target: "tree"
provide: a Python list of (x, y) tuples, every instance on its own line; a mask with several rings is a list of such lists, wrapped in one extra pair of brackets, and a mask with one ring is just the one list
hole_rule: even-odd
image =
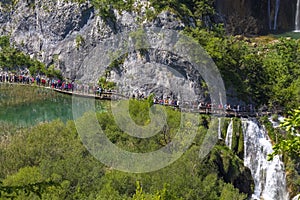
[(281, 125), (287, 132), (287, 138), (274, 145), (273, 149), (274, 151), (270, 156), (269, 154), (269, 159), (273, 159), (274, 156), (280, 154), (286, 154), (292, 158), (295, 159), (299, 159), (300, 151), (300, 106), (299, 108), (294, 110), (290, 113), (291, 115), (290, 117), (285, 119), (283, 123)]

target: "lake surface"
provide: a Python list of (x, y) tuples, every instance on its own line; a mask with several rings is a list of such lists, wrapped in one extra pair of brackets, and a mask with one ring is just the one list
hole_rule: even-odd
[(283, 37), (289, 37), (295, 39), (300, 39), (300, 32), (283, 32), (285, 33), (275, 34), (274, 33), (274, 37), (278, 38)]
[[(18, 85), (0, 84), (0, 122), (9, 123), (19, 127), (29, 127), (38, 124), (38, 123), (51, 121), (56, 119), (60, 119), (64, 122), (68, 121), (73, 119), (72, 104), (72, 96), (68, 95), (61, 94), (50, 89), (32, 86)], [(85, 113), (86, 109), (86, 105), (94, 105), (93, 109), (97, 111), (104, 111), (104, 103), (100, 101), (92, 99), (84, 98), (80, 98), (76, 97), (76, 112), (83, 112), (78, 115)]]

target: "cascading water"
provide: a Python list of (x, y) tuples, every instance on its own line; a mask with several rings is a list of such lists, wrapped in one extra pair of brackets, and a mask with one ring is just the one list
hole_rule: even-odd
[(269, 30), (273, 29), (272, 28), (271, 12), (271, 0), (268, 0), (268, 16), (269, 26)]
[(280, 116), (276, 119), (278, 120), (275, 120), (271, 117), (268, 118), (269, 120), (272, 124), (273, 128), (278, 128), (280, 126), (280, 122), (281, 124), (284, 120), (284, 117), (282, 116)]
[(229, 125), (228, 126), (225, 140), (225, 144), (231, 149), (232, 145), (232, 141), (233, 127), (233, 121), (231, 117), (231, 121)]
[(280, 4), (280, 0), (276, 0), (275, 10), (274, 19), (274, 23), (273, 30), (276, 30), (277, 28), (277, 21), (279, 10)]
[(221, 130), (221, 118), (218, 118), (218, 139), (222, 139)]
[[(275, 18), (272, 18), (271, 13), (271, 0), (268, 0), (268, 13), (269, 29), (272, 30), (276, 30), (277, 28), (277, 22), (278, 16), (280, 5), (280, 0), (276, 0), (275, 4), (274, 17)], [(274, 24), (273, 23), (273, 28), (272, 25), (272, 20)]]
[(300, 0), (297, 0), (296, 14), (295, 17), (295, 32), (300, 32)]
[(292, 200), (299, 200), (300, 198), (300, 194), (299, 194), (295, 196)]
[(275, 156), (272, 161), (267, 161), (267, 155), (273, 152), (272, 145), (270, 140), (264, 128), (259, 127), (258, 123), (254, 120), (248, 120), (244, 119), (243, 122), (244, 146), (244, 165), (250, 169), (253, 177), (255, 186), (254, 190), (254, 194), (252, 195), (252, 199), (256, 199), (273, 200), (278, 199), (283, 200), (287, 200), (289, 197), (286, 187), (286, 179), (285, 174), (284, 165), (281, 161), (279, 156)]

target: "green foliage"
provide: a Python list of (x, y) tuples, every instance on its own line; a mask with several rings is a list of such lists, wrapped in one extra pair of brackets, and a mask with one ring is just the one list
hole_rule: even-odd
[(9, 185), (13, 186), (22, 185), (27, 185), (40, 182), (42, 181), (42, 176), (41, 172), (39, 168), (35, 166), (31, 167), (26, 167), (19, 169), (20, 170), (16, 173), (12, 175), (5, 177), (7, 178), (3, 181), (4, 185)]
[(152, 105), (154, 105), (154, 101), (153, 101), (155, 96), (156, 95), (152, 93), (147, 97), (147, 101), (150, 108)]
[(0, 47), (1, 49), (5, 48), (9, 48), (10, 44), (9, 37), (7, 36), (1, 36), (0, 39)]
[(286, 130), (287, 131), (293, 135), (296, 135), (300, 133), (300, 107), (297, 109), (293, 110), (293, 112), (290, 112), (290, 117), (285, 119), (284, 123), (280, 125), (282, 126), (280, 127), (284, 127)]
[(28, 68), (33, 76), (34, 74), (39, 73), (44, 73), (45, 75), (46, 70), (44, 64), (37, 60), (33, 59), (30, 58), (29, 55), (26, 55), (22, 52), (12, 47), (10, 43), (9, 42), (9, 37), (7, 36), (1, 36), (0, 39), (0, 66), (4, 67), (10, 70), (20, 67)]
[(234, 118), (233, 121), (233, 131), (232, 140), (232, 144), (231, 148), (234, 153), (239, 156), (240, 159), (243, 159), (244, 157), (244, 139), (242, 131), (242, 124), (240, 119), (238, 118)]
[(19, 1), (20, 0), (4, 0), (0, 2), (0, 5), (4, 12), (8, 12), (13, 9), (14, 9), (17, 4)]
[[(194, 0), (193, 3), (191, 10), (196, 21), (197, 26), (200, 27), (206, 27), (206, 26), (203, 21), (204, 17), (206, 16), (210, 16), (214, 14), (215, 14), (215, 10), (213, 5), (215, 1), (211, 0), (204, 0), (200, 1)], [(211, 26), (214, 28), (214, 25)]]
[(273, 148), (274, 152), (270, 155), (269, 159), (273, 159), (274, 156), (280, 154), (285, 154), (292, 158), (293, 159), (299, 159), (300, 151), (300, 135), (299, 137), (300, 129), (300, 108), (294, 110), (290, 113), (290, 117), (285, 119), (285, 120), (281, 125), (288, 133), (286, 137), (287, 138), (280, 141), (278, 142), (280, 143), (275, 144)]
[(46, 74), (46, 68), (44, 64), (36, 60), (33, 60), (30, 67), (29, 66), (29, 70), (32, 76), (33, 75), (40, 73), (45, 74)]
[[(4, 144), (0, 143), (0, 161), (4, 161), (0, 166), (0, 179), (3, 183), (0, 187), (2, 195), (13, 195), (18, 199), (117, 199), (151, 199), (158, 200), (181, 199), (218, 199), (229, 196), (241, 198), (246, 196), (227, 184), (222, 177), (218, 175), (218, 166), (211, 159), (199, 160), (199, 144), (195, 144), (186, 152), (184, 156), (171, 165), (158, 171), (142, 174), (135, 174), (120, 172), (108, 168), (93, 158), (83, 145), (77, 134), (74, 122), (63, 123), (57, 120), (50, 123), (44, 123), (27, 129), (23, 129), (12, 135), (8, 135), (9, 139)], [(110, 111), (97, 113), (97, 118), (102, 129), (110, 140), (119, 147), (133, 152), (150, 152), (162, 147), (171, 140), (178, 130), (181, 113), (170, 108), (166, 108), (168, 129), (163, 130), (154, 137), (147, 139), (139, 139), (132, 137), (120, 130), (114, 121), (114, 117)], [(142, 101), (130, 100), (130, 114), (136, 123), (146, 125), (149, 120), (149, 104), (148, 100)], [(199, 128), (199, 137), (205, 137), (205, 129)], [(12, 190), (13, 186), (21, 192), (17, 193)], [(224, 155), (229, 149), (223, 148)], [(230, 159), (232, 154), (228, 154), (226, 158)]]
[(157, 14), (156, 13), (154, 9), (148, 9), (150, 8), (146, 9), (145, 13), (146, 17), (149, 21), (151, 21), (155, 19)]
[[(157, 14), (164, 10), (169, 10), (176, 14), (182, 20), (188, 24), (190, 21), (190, 17), (194, 18), (198, 22), (200, 22), (196, 24), (206, 26), (201, 22), (204, 16), (211, 15), (215, 13), (213, 6), (214, 1), (212, 0), (193, 1), (183, 0), (149, 0), (150, 6), (147, 6), (146, 11), (146, 17), (149, 21), (155, 18)], [(126, 11), (133, 12), (131, 11), (141, 12), (139, 6), (135, 7), (133, 6), (134, 0), (123, 1), (117, 0), (92, 0), (91, 2), (94, 7), (99, 11), (99, 15), (105, 19), (115, 21), (116, 17), (112, 9), (118, 10), (119, 12)], [(73, 0), (80, 3), (86, 0)]]
[(200, 1), (192, 0), (194, 1), (182, 0), (150, 0), (151, 6), (155, 9), (156, 13), (159, 13), (164, 10), (168, 10), (174, 13), (183, 21), (189, 26), (190, 18), (194, 18), (197, 23), (198, 27), (199, 26), (205, 27), (204, 23), (202, 23), (203, 17), (206, 16), (213, 15), (215, 11), (214, 10), (213, 5), (214, 1), (212, 0), (204, 0)]
[(295, 196), (299, 192), (300, 186), (300, 165), (299, 167), (300, 159), (300, 135), (299, 137), (300, 129), (299, 131), (300, 125), (300, 108), (292, 110), (294, 112), (289, 112), (289, 117), (285, 119), (283, 123), (282, 122), (280, 126), (286, 130), (286, 134), (282, 134), (282, 130), (278, 129), (273, 129), (270, 124), (265, 123), (269, 134), (272, 139), (275, 143), (273, 147), (273, 153), (268, 155), (268, 160), (272, 159), (277, 155), (283, 155), (284, 160), (287, 173), (287, 178), (288, 186), (290, 190), (290, 195)]
[(149, 50), (150, 45), (149, 45), (147, 40), (147, 36), (144, 30), (145, 29), (140, 28), (133, 32), (130, 32), (130, 35), (129, 35), (132, 39), (135, 46), (135, 50), (141, 51), (140, 52), (143, 56), (146, 52), (148, 48)]
[[(102, 165), (93, 159), (87, 152), (80, 142), (76, 134), (74, 124), (70, 122), (66, 125), (58, 121), (47, 124), (43, 124), (23, 132), (13, 137), (11, 143), (7, 145), (1, 157), (6, 157), (6, 161), (0, 168), (1, 172), (5, 172), (7, 177), (4, 181), (7, 185), (5, 186), (15, 186), (14, 177), (19, 177), (18, 179), (23, 181), (17, 181), (20, 185), (30, 183), (34, 183), (40, 180), (44, 181), (48, 180), (52, 180), (62, 185), (62, 188), (53, 186), (51, 191), (46, 192), (42, 195), (48, 195), (48, 200), (52, 196), (53, 197), (61, 195), (61, 198), (74, 199), (71, 197), (67, 198), (69, 193), (76, 194), (77, 189), (81, 188), (83, 190), (91, 190), (95, 186), (90, 185), (89, 181), (97, 178), (103, 174)], [(24, 174), (28, 175), (27, 177), (23, 176)], [(68, 183), (66, 186), (66, 180)]]
[(59, 185), (51, 181), (49, 182), (40, 182), (23, 185), (17, 186), (3, 186), (1, 182), (0, 183), (0, 198), (3, 199), (42, 199), (42, 194), (46, 191), (51, 187), (59, 187)]
[(94, 7), (99, 11), (100, 16), (104, 18), (105, 19), (110, 19), (114, 21), (115, 20), (115, 16), (113, 12), (113, 9), (116, 9), (120, 11), (120, 12), (124, 10), (129, 11), (130, 11), (133, 9), (133, 5), (134, 1), (132, 0), (125, 1), (115, 0), (92, 0), (91, 2)]
[(245, 194), (244, 196), (240, 195), (237, 193), (237, 189), (235, 188), (230, 184), (225, 184), (221, 193), (221, 195), (220, 200), (243, 200), (247, 198), (247, 197)]
[(196, 39), (212, 58), (218, 67), (227, 88), (233, 89), (237, 93), (237, 97), (246, 102), (254, 102), (258, 105), (267, 105), (275, 110), (286, 112), (292, 108), (299, 106), (300, 102), (299, 75), (300, 70), (299, 53), (299, 41), (291, 39), (281, 39), (277, 41), (268, 42), (267, 44), (263, 43), (258, 43), (253, 39), (245, 38), (238, 36), (226, 36), (215, 31), (208, 31), (202, 28), (197, 27), (195, 28), (187, 28), (184, 33)]
[(84, 45), (85, 40), (84, 40), (83, 36), (79, 35), (77, 35), (75, 40), (76, 44), (76, 48), (79, 49), (80, 47), (80, 46)]
[[(219, 176), (223, 178), (227, 183), (230, 183), (235, 184), (239, 182), (244, 182), (240, 184), (242, 184), (248, 188), (253, 188), (252, 181), (252, 176), (248, 176), (252, 173), (243, 165), (243, 160), (241, 159), (230, 150), (226, 147), (222, 146), (215, 146), (211, 153), (210, 154), (209, 158), (210, 162), (216, 163), (216, 166), (218, 166)], [(251, 189), (248, 191), (243, 191), (246, 192), (252, 193)]]
[(268, 86), (266, 86), (268, 96), (272, 97), (271, 98), (269, 103), (275, 107), (279, 106), (283, 107), (284, 105), (286, 111), (298, 106), (299, 104), (299, 91), (296, 86), (299, 82), (299, 53), (299, 44), (296, 40), (288, 39), (281, 39), (276, 42), (272, 44), (267, 45), (268, 51), (263, 59), (263, 63), (267, 77)]
[(107, 78), (105, 77), (100, 77), (98, 81), (98, 85), (103, 89), (114, 89), (116, 88), (116, 84), (115, 82), (107, 81)]
[(56, 67), (54, 65), (50, 65), (47, 69), (45, 74), (48, 76), (46, 77), (53, 78), (55, 77), (61, 80), (63, 79), (62, 75), (60, 70), (54, 68)]
[[(179, 112), (174, 110), (170, 108), (166, 108), (166, 112), (168, 117), (167, 122), (168, 126), (167, 126), (158, 134), (150, 138), (143, 139), (139, 138), (131, 137), (126, 133), (123, 132), (114, 121), (114, 118), (111, 112), (97, 114), (97, 117), (100, 123), (102, 129), (107, 135), (110, 140), (117, 145), (126, 150), (136, 152), (147, 152), (157, 150), (165, 145), (170, 142), (170, 141), (178, 131), (181, 117)], [(128, 102), (124, 101), (119, 102), (125, 106), (129, 102), (129, 115), (133, 121), (137, 124), (141, 126), (146, 126), (151, 122), (149, 114), (149, 103), (147, 100), (143, 101), (139, 101), (133, 99)], [(122, 120), (126, 121), (128, 119), (128, 115), (125, 111), (124, 113), (119, 113)]]
[(125, 60), (128, 56), (128, 53), (126, 53), (120, 56), (121, 51), (115, 51), (117, 52), (113, 52), (108, 56), (110, 57), (110, 61), (111, 61), (108, 67), (107, 67), (105, 76), (108, 77), (110, 75), (110, 71), (113, 70), (119, 70), (119, 68), (120, 68), (123, 63), (124, 65)]

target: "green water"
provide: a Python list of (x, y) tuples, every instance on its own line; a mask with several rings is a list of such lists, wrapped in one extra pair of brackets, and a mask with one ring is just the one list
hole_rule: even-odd
[[(48, 122), (57, 119), (59, 119), (65, 122), (69, 120), (73, 120), (72, 103), (72, 96), (68, 95), (61, 94), (49, 89), (34, 87), (30, 86), (10, 85), (0, 84), (0, 122), (12, 124), (19, 127), (29, 127), (37, 124), (43, 122)], [(104, 111), (104, 103), (93, 99), (81, 98), (76, 98), (76, 112), (82, 112), (78, 115), (82, 115), (86, 110), (86, 105), (93, 105), (96, 111)]]
[(272, 35), (277, 38), (284, 37), (289, 37), (295, 39), (300, 39), (300, 32), (284, 32), (286, 33), (276, 34)]

